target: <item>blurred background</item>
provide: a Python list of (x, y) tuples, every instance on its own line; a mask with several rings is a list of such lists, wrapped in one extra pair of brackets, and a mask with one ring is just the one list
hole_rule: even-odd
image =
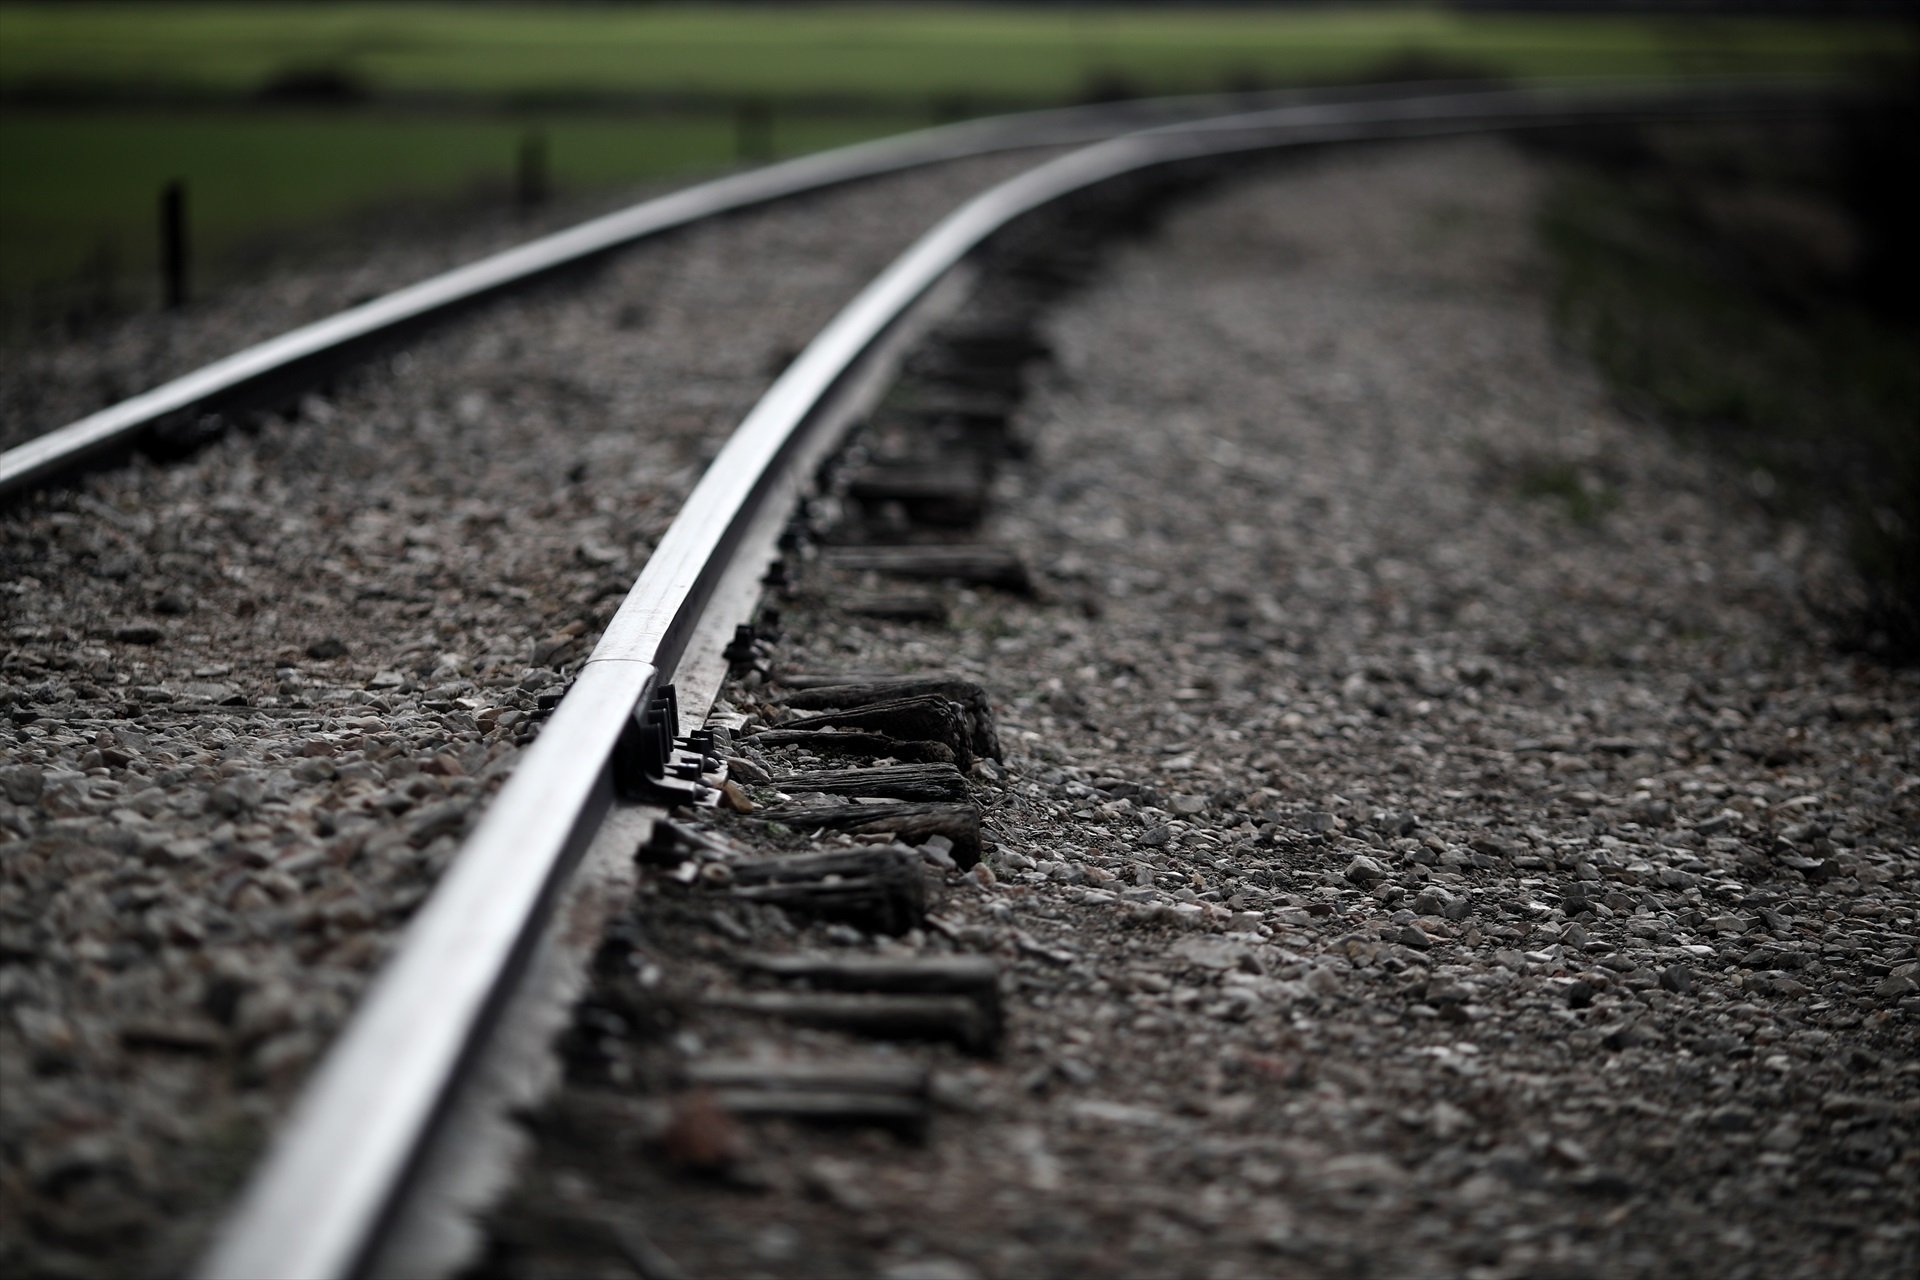
[(0, 2), (0, 326), (14, 336), (160, 302), (161, 192), (175, 183), (197, 293), (215, 289), (292, 245), (388, 214), (430, 218), (485, 204), (525, 206), (697, 175), (954, 119), (1090, 100), (1391, 79), (1777, 73), (1846, 77), (1908, 38), (1898, 18), (1913, 6), (1882, 3), (1562, 3), (1343, 4), (1013, 3), (665, 4), (630, 2), (368, 3), (362, 0), (219, 3)]
[[(1750, 477), (1753, 498), (1783, 522), (1841, 521), (1865, 598), (1816, 602), (1862, 650), (1920, 662), (1920, 261), (1913, 232), (1920, 224), (1920, 0), (1454, 0), (1450, 3), (976, 3), (698, 4), (605, 0), (468, 2), (0, 3), (0, 342), (23, 370), (64, 368), (62, 351), (131, 336), (150, 354), (97, 388), (102, 403), (139, 390), (186, 358), (173, 317), (248, 289), (289, 292), (290, 272), (337, 279), (371, 246), (416, 246), (407, 279), (468, 243), (448, 233), (482, 226), (497, 245), (726, 169), (967, 117), (1115, 98), (1434, 79), (1511, 83), (1566, 76), (1791, 76), (1878, 94), (1793, 123), (1580, 130), (1528, 143), (1546, 159), (1537, 229), (1560, 334), (1597, 364), (1623, 402), (1696, 437)], [(1514, 477), (1521, 492), (1589, 524), (1605, 520), (1616, 482), (1601, 468)], [(32, 419), (44, 376), (3, 382), (8, 416)], [(360, 294), (337, 291), (307, 305), (319, 315)]]

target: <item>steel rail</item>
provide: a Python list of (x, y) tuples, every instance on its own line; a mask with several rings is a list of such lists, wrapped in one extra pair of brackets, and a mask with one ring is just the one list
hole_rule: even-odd
[(919, 240), (835, 317), (754, 407), (708, 469), (665, 534), (581, 672), (408, 929), (401, 945), (325, 1058), (201, 1269), (209, 1278), (354, 1275), (366, 1266), (464, 1068), (475, 1060), (520, 965), (535, 944), (562, 884), (617, 794), (616, 756), (641, 715), (670, 680), (715, 586), (743, 552), (744, 530), (767, 527), (766, 495), (797, 489), (803, 457), (815, 457), (833, 442), (809, 437), (820, 405), (892, 330), (905, 311), (983, 242), (1018, 218), (1060, 197), (1131, 172), (1185, 160), (1292, 145), (1438, 135), (1631, 119), (1695, 118), (1765, 107), (1748, 98), (1499, 91), (1396, 100), (1298, 105), (1130, 134), (1047, 162), (968, 201)]
[[(359, 349), (466, 306), (651, 237), (726, 213), (870, 177), (989, 153), (1082, 144), (1159, 121), (1221, 111), (1230, 100), (1209, 95), (1072, 107), (981, 119), (850, 145), (703, 182), (596, 218), (426, 279), (242, 350), (0, 453), (0, 502), (57, 478), (95, 458), (129, 448), (157, 428), (244, 401), (250, 394), (300, 383), (303, 376)], [(1304, 96), (1334, 99), (1366, 91), (1350, 88)], [(1258, 95), (1266, 101), (1303, 96), (1296, 93)]]

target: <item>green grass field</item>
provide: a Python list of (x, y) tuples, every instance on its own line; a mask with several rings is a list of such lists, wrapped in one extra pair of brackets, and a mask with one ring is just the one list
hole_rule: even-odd
[[(735, 155), (735, 123), (731, 114), (693, 112), (642, 118), (542, 114), (478, 117), (287, 109), (248, 113), (212, 107), (164, 111), (10, 110), (0, 117), (0, 155), (15, 178), (0, 187), (0, 313), (48, 312), (106, 301), (118, 306), (150, 306), (157, 298), (157, 198), (162, 186), (175, 178), (186, 182), (196, 280), (213, 287), (248, 250), (352, 214), (406, 202), (509, 201), (519, 149), (531, 131), (544, 138), (551, 187), (567, 194), (709, 173)], [(772, 143), (783, 152), (806, 151), (900, 131), (925, 121), (878, 114), (870, 117), (775, 119)]]
[(1467, 14), (1419, 5), (1206, 10), (966, 7), (598, 5), (200, 4), (0, 4), (0, 91), (68, 86), (245, 95), (287, 73), (333, 70), (375, 93), (423, 92), (504, 95), (675, 93), (778, 96), (840, 94), (922, 100), (933, 94), (964, 94), (1038, 102), (1070, 97), (1094, 75), (1122, 77), (1152, 93), (1209, 88), (1234, 75), (1289, 82), (1350, 76), (1394, 53), (1416, 51), (1513, 75), (1650, 74), (1712, 70), (1832, 71), (1885, 43), (1883, 24), (1737, 18)]
[[(0, 4), (0, 319), (22, 315), (23, 300), (97, 293), (107, 267), (150, 299), (156, 191), (174, 177), (189, 183), (196, 259), (214, 277), (240, 246), (401, 200), (438, 199), (509, 177), (518, 140), (533, 126), (548, 134), (555, 187), (565, 192), (716, 170), (735, 161), (734, 103), (754, 98), (775, 111), (775, 147), (785, 155), (912, 126), (955, 108), (1002, 109), (1070, 101), (1095, 88), (1157, 94), (1362, 77), (1380, 66), (1470, 68), (1508, 77), (1757, 71), (1842, 75), (1861, 58), (1900, 42), (1891, 26), (1859, 22), (1468, 15), (1419, 6), (1255, 10), (809, 6), (336, 4)], [(349, 104), (320, 108), (262, 101), (291, 82), (331, 86)], [(862, 104), (863, 118), (822, 114), (829, 100)]]

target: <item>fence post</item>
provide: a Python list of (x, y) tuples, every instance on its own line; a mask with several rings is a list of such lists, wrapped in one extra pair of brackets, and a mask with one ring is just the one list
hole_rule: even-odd
[(173, 310), (184, 308), (187, 300), (188, 249), (186, 219), (186, 193), (184, 181), (175, 179), (166, 184), (161, 193), (160, 204), (160, 241), (163, 296), (166, 309)]
[(770, 162), (773, 158), (773, 107), (766, 99), (750, 98), (737, 103), (735, 111), (736, 139), (736, 156), (742, 162), (757, 164)]
[(93, 296), (91, 305), (96, 317), (110, 316), (118, 309), (119, 289), (117, 275), (118, 261), (112, 239), (104, 238), (99, 241), (90, 263)]
[(532, 129), (522, 137), (518, 153), (515, 188), (517, 208), (524, 214), (545, 203), (550, 194), (549, 173), (546, 135), (540, 129)]

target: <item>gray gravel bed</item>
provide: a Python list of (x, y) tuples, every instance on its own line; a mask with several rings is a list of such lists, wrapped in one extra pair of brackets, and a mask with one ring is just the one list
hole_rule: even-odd
[[(870, 276), (958, 199), (1036, 159), (998, 156), (875, 181), (706, 225), (626, 254), (577, 284), (551, 287), (485, 310), (303, 403), (298, 414), (229, 436), (175, 466), (137, 462), (0, 516), (0, 1215), (0, 1269), (12, 1274), (141, 1275), (180, 1269), (402, 924), (591, 644), (709, 456), (779, 369)], [(195, 312), (174, 344), (158, 324), (136, 324), (104, 343), (39, 354), (8, 379), (7, 419), (30, 404), (39, 430), (149, 381), (164, 364), (196, 362), (366, 292), (418, 278), (499, 235), (459, 229), (402, 264), (385, 255), (351, 281), (292, 280), (257, 307)]]
[[(1909, 1276), (1920, 1268), (1920, 876), (1919, 681), (1837, 654), (1801, 601), (1845, 571), (1833, 529), (1770, 525), (1734, 473), (1613, 407), (1590, 370), (1552, 341), (1530, 219), (1539, 175), (1500, 143), (1449, 142), (1350, 152), (1244, 182), (1184, 210), (1053, 324), (1063, 361), (1027, 408), (1037, 461), (1009, 482), (996, 533), (1028, 548), (1049, 585), (1043, 602), (968, 595), (953, 629), (850, 622), (796, 604), (778, 662), (795, 670), (960, 670), (995, 691), (1009, 762), (978, 767), (998, 847), (984, 870), (947, 880), (939, 930), (904, 944), (995, 953), (1009, 969), (1013, 1044), (998, 1065), (940, 1064), (944, 1114), (928, 1147), (770, 1129), (747, 1139), (753, 1191), (654, 1177), (629, 1145), (599, 1171), (544, 1172), (529, 1191), (560, 1223), (622, 1222), (696, 1274), (1347, 1276)], [(537, 1253), (505, 1270), (543, 1275)]]

